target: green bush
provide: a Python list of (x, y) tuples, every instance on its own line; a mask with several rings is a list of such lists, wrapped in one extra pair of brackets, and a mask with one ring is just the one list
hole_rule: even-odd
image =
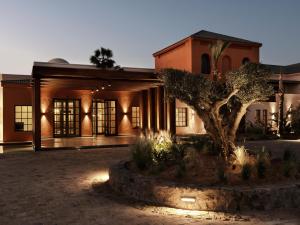
[(141, 138), (137, 140), (136, 143), (131, 146), (132, 159), (135, 164), (139, 169), (144, 170), (151, 166), (153, 162), (152, 149), (152, 143), (148, 140), (144, 138)]
[(150, 139), (152, 143), (152, 152), (154, 161), (158, 164), (167, 162), (171, 153), (171, 149), (173, 144), (173, 140), (169, 132), (165, 131), (160, 131), (159, 133), (151, 134), (153, 135), (148, 135), (148, 139)]
[(243, 179), (245, 180), (249, 180), (251, 176), (252, 170), (251, 165), (248, 163), (247, 163), (243, 165), (242, 168), (241, 174)]

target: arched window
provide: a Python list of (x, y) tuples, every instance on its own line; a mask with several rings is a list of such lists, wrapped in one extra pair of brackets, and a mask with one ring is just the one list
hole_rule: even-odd
[(205, 53), (206, 54), (202, 54), (201, 59), (201, 73), (206, 74), (210, 74), (211, 70), (209, 55)]
[(250, 59), (248, 57), (244, 57), (246, 58), (243, 58), (242, 63), (242, 65), (244, 65), (250, 62)]
[(225, 74), (230, 71), (232, 70), (231, 61), (230, 57), (228, 56), (224, 56), (222, 59), (222, 73)]

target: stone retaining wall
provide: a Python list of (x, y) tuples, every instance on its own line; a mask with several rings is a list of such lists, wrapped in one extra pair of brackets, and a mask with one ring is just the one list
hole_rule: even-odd
[(111, 167), (109, 173), (109, 183), (114, 190), (131, 198), (149, 203), (165, 206), (184, 209), (201, 210), (226, 211), (231, 211), (251, 209), (260, 210), (268, 210), (278, 208), (296, 208), (300, 207), (300, 183), (283, 184), (277, 184), (265, 186), (247, 187), (238, 186), (230, 187), (215, 187), (178, 184), (164, 181), (158, 181), (152, 177), (146, 177), (131, 171), (126, 168), (126, 162), (123, 162)]

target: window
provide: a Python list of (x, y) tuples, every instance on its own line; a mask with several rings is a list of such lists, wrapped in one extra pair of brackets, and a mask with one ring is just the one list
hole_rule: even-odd
[(206, 74), (210, 74), (211, 70), (210, 65), (210, 59), (208, 54), (202, 54), (201, 59), (201, 73)]
[(244, 65), (248, 63), (250, 63), (250, 59), (248, 57), (244, 57), (246, 58), (243, 58), (242, 63), (242, 65)]
[(231, 64), (231, 60), (229, 56), (224, 56), (222, 60), (222, 73), (225, 74), (230, 71), (231, 71), (232, 67)]
[(32, 131), (32, 106), (15, 106), (15, 130), (18, 131)]
[(187, 125), (187, 110), (189, 109), (185, 108), (176, 108), (176, 126), (179, 127), (186, 127)]
[(261, 122), (261, 110), (256, 110), (256, 114), (255, 118), (256, 122)]
[(140, 127), (140, 108), (138, 107), (132, 107), (132, 127), (135, 128)]

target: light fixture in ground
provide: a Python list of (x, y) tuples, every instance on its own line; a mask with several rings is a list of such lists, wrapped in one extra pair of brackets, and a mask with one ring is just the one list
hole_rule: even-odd
[(183, 196), (182, 195), (181, 200), (182, 202), (189, 203), (195, 203), (196, 202), (196, 198), (195, 197)]

